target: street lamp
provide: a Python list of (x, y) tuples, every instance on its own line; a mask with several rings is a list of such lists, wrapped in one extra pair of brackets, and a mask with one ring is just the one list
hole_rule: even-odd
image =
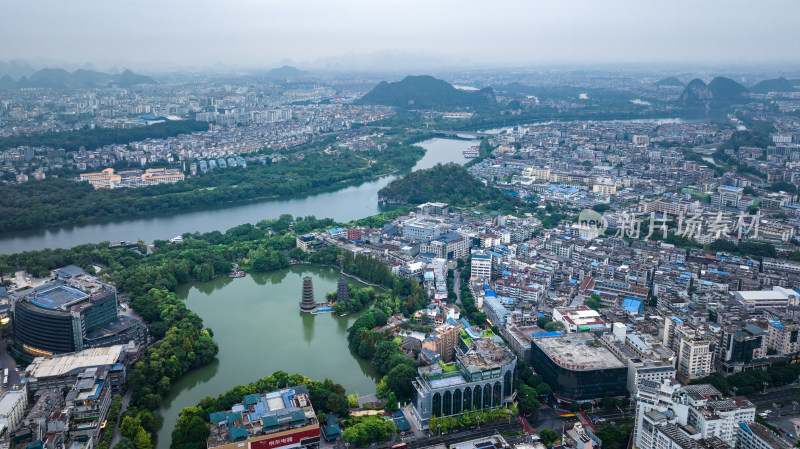
[(510, 409), (506, 409), (508, 417), (508, 423), (510, 424), (512, 413)]
[(440, 436), (442, 435), (441, 430), (442, 424), (440, 423), (438, 423), (437, 426), (439, 430)]
[(763, 383), (764, 389), (763, 388), (763, 393), (766, 394), (766, 387), (768, 386), (768, 382), (764, 381)]

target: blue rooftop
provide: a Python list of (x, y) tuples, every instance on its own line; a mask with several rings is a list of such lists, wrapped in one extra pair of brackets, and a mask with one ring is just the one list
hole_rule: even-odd
[(630, 298), (626, 298), (623, 302), (621, 306), (630, 313), (634, 313), (642, 311), (643, 307), (642, 302), (636, 299)]
[(549, 331), (551, 332), (546, 332), (532, 333), (531, 336), (533, 338), (544, 338), (561, 336), (564, 335), (560, 332), (554, 331)]
[(32, 303), (41, 307), (55, 310), (60, 308), (65, 305), (82, 297), (87, 295), (86, 293), (71, 287), (61, 285), (38, 293), (31, 301)]

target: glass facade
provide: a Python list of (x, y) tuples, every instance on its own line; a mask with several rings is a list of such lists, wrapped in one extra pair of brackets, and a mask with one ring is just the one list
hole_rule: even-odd
[(19, 302), (15, 306), (13, 321), (15, 345), (21, 355), (30, 358), (38, 356), (43, 352), (48, 353), (62, 353), (75, 351), (72, 319), (69, 313), (51, 311), (37, 307), (26, 302)]

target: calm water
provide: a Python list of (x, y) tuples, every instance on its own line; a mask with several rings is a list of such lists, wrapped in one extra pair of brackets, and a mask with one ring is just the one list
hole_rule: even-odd
[[(157, 432), (157, 449), (168, 449), (174, 424), (182, 408), (194, 405), (207, 396), (215, 397), (237, 385), (251, 382), (279, 370), (292, 374), (299, 373), (313, 379), (323, 380), (329, 378), (343, 385), (349, 394), (357, 392), (361, 395), (373, 393), (378, 376), (371, 366), (351, 353), (347, 345), (346, 331), (359, 314), (337, 317), (330, 314), (310, 315), (298, 312), (303, 276), (311, 274), (316, 300), (322, 301), (326, 292), (335, 291), (339, 273), (331, 268), (305, 265), (296, 265), (289, 268), (266, 273), (256, 273), (243, 278), (219, 278), (211, 281), (186, 284), (178, 288), (178, 295), (186, 300), (187, 306), (202, 317), (205, 325), (214, 331), (214, 339), (219, 345), (218, 360), (207, 366), (190, 372), (174, 384), (159, 413), (163, 418), (163, 424)], [(353, 285), (364, 286), (350, 279)]]
[[(287, 213), (296, 216), (314, 215), (320, 218), (330, 217), (338, 221), (347, 221), (381, 213), (377, 198), (377, 191), (397, 177), (393, 175), (334, 191), (290, 199), (254, 202), (207, 210), (125, 220), (114, 222), (67, 227), (56, 229), (0, 234), (0, 253), (11, 253), (48, 248), (67, 248), (84, 243), (105, 241), (140, 240), (151, 242), (155, 239), (167, 239), (189, 232), (207, 232), (215, 230), (223, 231), (244, 223), (255, 223), (262, 219), (276, 218)], [(436, 138), (418, 144), (427, 150), (423, 158), (414, 166), (413, 170), (429, 168), (438, 163), (455, 162), (462, 163), (466, 161), (461, 152), (478, 141), (470, 141)]]

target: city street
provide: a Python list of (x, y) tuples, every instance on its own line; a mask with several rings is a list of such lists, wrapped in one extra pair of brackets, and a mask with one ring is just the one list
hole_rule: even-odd
[(16, 366), (16, 362), (8, 353), (6, 339), (4, 335), (4, 338), (0, 339), (0, 364), (2, 364), (2, 369), (8, 368), (9, 372), (9, 388), (20, 383), (20, 377), (17, 371)]
[(462, 432), (453, 433), (440, 436), (434, 436), (407, 443), (410, 449), (414, 449), (423, 448), (436, 445), (443, 444), (447, 445), (451, 443), (469, 440), (493, 435), (524, 430), (518, 421), (512, 419), (511, 424), (505, 423), (494, 426), (481, 426), (480, 429), (476, 428)]
[(771, 404), (773, 403), (796, 399), (800, 398), (800, 387), (794, 386), (791, 386), (777, 390), (768, 392), (765, 394), (760, 394), (758, 393), (747, 396), (748, 400), (757, 405)]

